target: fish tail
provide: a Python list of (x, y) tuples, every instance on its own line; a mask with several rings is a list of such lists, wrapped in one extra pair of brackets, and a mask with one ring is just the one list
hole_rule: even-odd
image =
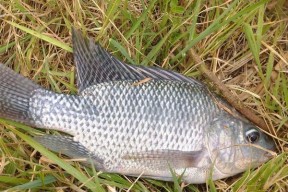
[(28, 124), (33, 126), (33, 121), (29, 113), (29, 101), (33, 94), (34, 90), (42, 88), (30, 80), (16, 73), (12, 70), (0, 63), (0, 118), (4, 118)]

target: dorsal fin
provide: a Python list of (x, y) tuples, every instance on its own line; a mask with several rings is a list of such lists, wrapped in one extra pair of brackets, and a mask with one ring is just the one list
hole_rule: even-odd
[(77, 81), (79, 92), (81, 92), (88, 87), (99, 83), (111, 81), (128, 80), (142, 80), (146, 78), (150, 78), (162, 80), (168, 80), (183, 81), (191, 83), (198, 85), (202, 85), (201, 83), (193, 79), (184, 76), (178, 73), (164, 70), (156, 67), (152, 67), (136, 66), (128, 65), (120, 61), (111, 55), (106, 51), (98, 44), (96, 44), (90, 39), (84, 38), (80, 32), (72, 28), (72, 34), (74, 54), (74, 59), (76, 64), (77, 72)]

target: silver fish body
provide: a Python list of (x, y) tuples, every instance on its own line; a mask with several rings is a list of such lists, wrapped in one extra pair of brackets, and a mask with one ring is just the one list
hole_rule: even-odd
[[(256, 167), (270, 158), (266, 151), (253, 145), (258, 145), (265, 149), (274, 149), (274, 142), (262, 132), (242, 117), (228, 105), (216, 96), (208, 91), (204, 85), (174, 72), (170, 72), (159, 69), (130, 66), (122, 63), (107, 53), (100, 47), (84, 39), (74, 31), (74, 42), (75, 58), (78, 76), (79, 95), (72, 95), (58, 94), (45, 90), (30, 82), (16, 84), (13, 89), (7, 88), (13, 79), (24, 82), (24, 78), (3, 66), (0, 67), (0, 82), (6, 86), (0, 86), (0, 99), (0, 116), (18, 121), (38, 127), (58, 130), (68, 133), (72, 137), (47, 135), (34, 138), (52, 150), (63, 153), (74, 158), (86, 158), (94, 163), (98, 169), (108, 172), (115, 172), (135, 176), (141, 176), (165, 180), (172, 180), (171, 170), (175, 170), (176, 174), (183, 175), (183, 180), (189, 183), (204, 183), (211, 175), (214, 180), (234, 175), (252, 167)], [(17, 92), (23, 93), (24, 97), (19, 99)], [(233, 114), (228, 113), (222, 106), (229, 109)], [(150, 79), (142, 82), (146, 78)]]

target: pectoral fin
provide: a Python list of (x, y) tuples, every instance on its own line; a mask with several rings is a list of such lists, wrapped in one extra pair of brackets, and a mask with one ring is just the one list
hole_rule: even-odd
[(202, 150), (196, 151), (189, 151), (169, 150), (153, 150), (155, 151), (150, 151), (131, 153), (124, 155), (122, 158), (127, 160), (140, 161), (143, 163), (147, 162), (147, 166), (152, 163), (157, 163), (157, 167), (160, 169), (167, 169), (167, 167), (171, 166), (171, 168), (177, 169), (193, 167), (199, 167), (199, 161), (200, 163), (202, 156), (203, 158), (203, 152)]

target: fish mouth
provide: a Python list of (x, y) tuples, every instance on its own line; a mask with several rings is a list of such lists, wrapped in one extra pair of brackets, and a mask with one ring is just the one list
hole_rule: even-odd
[(264, 157), (268, 159), (272, 159), (273, 157), (277, 156), (277, 153), (273, 151), (268, 151), (264, 153)]

